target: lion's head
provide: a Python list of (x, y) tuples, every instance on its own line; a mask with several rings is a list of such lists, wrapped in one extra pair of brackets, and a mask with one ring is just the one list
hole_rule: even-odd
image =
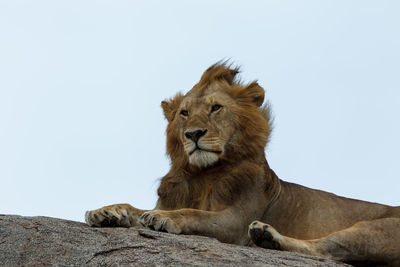
[(262, 106), (264, 99), (264, 89), (255, 82), (244, 84), (237, 79), (239, 68), (232, 68), (223, 63), (216, 63), (206, 70), (197, 84), (185, 95), (179, 93), (171, 99), (162, 102), (164, 114), (168, 121), (167, 134), (167, 152), (171, 158), (172, 167), (188, 169), (202, 169), (210, 167), (218, 163), (237, 162), (244, 158), (259, 158), (258, 156), (264, 156), (264, 148), (269, 138), (271, 130), (271, 125), (268, 106)]

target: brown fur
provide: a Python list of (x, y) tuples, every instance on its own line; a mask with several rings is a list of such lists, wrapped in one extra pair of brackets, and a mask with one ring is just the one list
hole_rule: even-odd
[(179, 94), (161, 104), (168, 122), (167, 131), (167, 152), (171, 160), (171, 169), (162, 180), (158, 191), (159, 199), (155, 209), (150, 211), (139, 210), (127, 204), (112, 205), (86, 213), (86, 221), (91, 226), (133, 226), (139, 223), (152, 229), (179, 234), (196, 234), (215, 237), (224, 242), (248, 245), (251, 238), (255, 244), (265, 247), (305, 253), (355, 263), (400, 264), (400, 208), (371, 203), (339, 197), (333, 194), (281, 181), (269, 167), (265, 158), (264, 149), (269, 139), (271, 131), (271, 120), (268, 105), (262, 106), (264, 99), (264, 90), (255, 82), (244, 84), (237, 79), (238, 69), (222, 63), (213, 65), (205, 71), (198, 83), (185, 95)]

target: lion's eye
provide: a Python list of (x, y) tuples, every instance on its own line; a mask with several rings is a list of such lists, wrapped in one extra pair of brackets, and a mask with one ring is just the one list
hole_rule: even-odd
[(187, 110), (181, 110), (180, 114), (185, 117), (187, 117), (189, 114)]
[(213, 105), (211, 111), (212, 112), (214, 112), (219, 110), (223, 107), (221, 105), (217, 104), (215, 105)]

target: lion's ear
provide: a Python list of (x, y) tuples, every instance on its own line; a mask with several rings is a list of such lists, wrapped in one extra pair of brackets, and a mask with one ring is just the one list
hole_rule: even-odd
[(174, 119), (174, 118), (178, 108), (179, 108), (180, 103), (182, 102), (183, 96), (181, 93), (179, 93), (170, 99), (162, 101), (161, 104), (165, 116), (169, 123), (170, 122)]
[(259, 107), (263, 104), (264, 100), (265, 92), (263, 88), (256, 82), (253, 82), (238, 92), (237, 97), (242, 99), (248, 102), (252, 102), (253, 103), (258, 107)]

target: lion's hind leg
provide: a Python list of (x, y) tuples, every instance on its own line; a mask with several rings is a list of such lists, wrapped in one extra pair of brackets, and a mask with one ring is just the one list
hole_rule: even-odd
[(133, 226), (138, 225), (137, 219), (144, 211), (135, 208), (128, 204), (116, 204), (114, 205), (106, 206), (96, 210), (88, 211), (85, 214), (85, 219), (86, 223), (90, 226), (101, 227), (129, 227)]
[(303, 253), (316, 256), (320, 256), (353, 264), (371, 264), (375, 266), (379, 265), (400, 266), (400, 218), (384, 218), (371, 221), (364, 221), (357, 223), (351, 227), (331, 234), (323, 238), (311, 240), (300, 240), (284, 236), (278, 233), (274, 228), (267, 224), (256, 221), (249, 226), (249, 234), (255, 244), (263, 247)]
[(314, 249), (310, 242), (305, 240), (300, 240), (288, 237), (282, 235), (275, 229), (270, 225), (259, 221), (255, 221), (250, 224), (248, 233), (253, 242), (258, 246), (265, 248), (272, 249), (276, 249), (280, 250), (298, 252), (311, 255), (320, 256)]

